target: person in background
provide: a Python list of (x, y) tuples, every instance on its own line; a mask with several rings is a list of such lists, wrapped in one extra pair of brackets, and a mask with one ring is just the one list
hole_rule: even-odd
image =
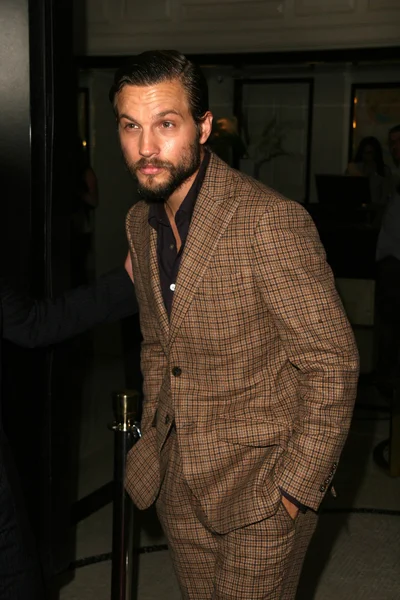
[(376, 255), (376, 329), (375, 333), (376, 345), (376, 364), (375, 381), (378, 389), (387, 399), (392, 397), (395, 382), (400, 376), (400, 192), (395, 192), (385, 210), (380, 231), (378, 237)]
[[(92, 284), (72, 290), (54, 299), (38, 301), (17, 292), (1, 279), (0, 284), (0, 342), (4, 339), (27, 348), (41, 347), (63, 341), (101, 323), (116, 321), (137, 312), (137, 305), (129, 255), (123, 268), (117, 269), (101, 277)], [(0, 600), (44, 600), (45, 596), (38, 558), (31, 537), (24, 509), (21, 505), (18, 480), (13, 463), (12, 454), (0, 421)]]
[(210, 149), (230, 166), (233, 166), (235, 157), (240, 158), (244, 157), (246, 154), (246, 146), (238, 132), (238, 125), (236, 117), (221, 117), (213, 122), (211, 134), (207, 144)]
[(93, 245), (94, 219), (94, 210), (98, 207), (99, 201), (98, 181), (95, 173), (89, 162), (89, 152), (84, 146), (82, 141), (79, 137), (76, 144), (76, 181), (71, 224), (71, 279), (73, 287), (87, 283), (90, 279), (89, 274), (89, 258)]
[(390, 168), (384, 162), (382, 148), (380, 143), (377, 138), (370, 136), (362, 139), (359, 145), (353, 161), (354, 162), (350, 162), (346, 170), (346, 175), (353, 176), (361, 176), (368, 177), (370, 185), (371, 201), (375, 204), (385, 205), (392, 194), (392, 177)]
[(393, 184), (394, 192), (400, 193), (400, 123), (389, 130), (388, 139), (388, 144), (393, 163), (391, 167), (392, 172)]

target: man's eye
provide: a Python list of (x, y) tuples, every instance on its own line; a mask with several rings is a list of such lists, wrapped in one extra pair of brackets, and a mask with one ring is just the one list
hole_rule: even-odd
[(124, 125), (124, 129), (130, 130), (138, 128), (136, 127), (138, 126), (134, 123), (127, 123)]
[(172, 122), (166, 121), (162, 123), (162, 127), (166, 129), (170, 129), (174, 127), (174, 124)]

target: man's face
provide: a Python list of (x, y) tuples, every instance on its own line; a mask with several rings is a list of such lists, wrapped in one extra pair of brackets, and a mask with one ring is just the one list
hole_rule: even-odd
[(186, 191), (200, 165), (203, 145), (209, 136), (211, 130), (212, 118), (211, 113), (206, 113), (205, 118), (200, 124), (196, 124), (191, 114), (186, 91), (178, 80), (174, 80), (148, 86), (125, 85), (117, 95), (116, 104), (120, 142), (125, 161), (132, 175), (137, 179), (139, 192), (147, 202), (162, 202), (170, 198), (179, 189)]
[(400, 164), (400, 131), (398, 132), (394, 132), (389, 135), (389, 149), (392, 157), (395, 164)]

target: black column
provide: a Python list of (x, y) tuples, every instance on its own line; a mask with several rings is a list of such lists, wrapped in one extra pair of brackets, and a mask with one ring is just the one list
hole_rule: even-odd
[[(0, 274), (18, 288), (38, 297), (61, 291), (69, 286), (69, 218), (73, 185), (73, 151), (75, 139), (76, 88), (72, 49), (72, 2), (65, 0), (0, 0), (0, 198)], [(3, 342), (2, 399), (3, 426), (14, 456), (31, 527), (40, 550), (45, 575), (48, 580), (74, 556), (65, 554), (61, 560), (57, 548), (68, 548), (69, 511), (68, 498), (60, 493), (59, 481), (65, 476), (59, 463), (69, 449), (62, 443), (66, 425), (64, 416), (71, 409), (64, 404), (69, 401), (62, 389), (68, 366), (62, 351), (40, 350), (24, 350)]]

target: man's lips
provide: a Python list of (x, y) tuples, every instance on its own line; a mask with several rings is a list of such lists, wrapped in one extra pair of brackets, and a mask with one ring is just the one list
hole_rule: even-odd
[(161, 172), (164, 168), (164, 167), (149, 166), (139, 167), (140, 172), (146, 175), (155, 175)]

